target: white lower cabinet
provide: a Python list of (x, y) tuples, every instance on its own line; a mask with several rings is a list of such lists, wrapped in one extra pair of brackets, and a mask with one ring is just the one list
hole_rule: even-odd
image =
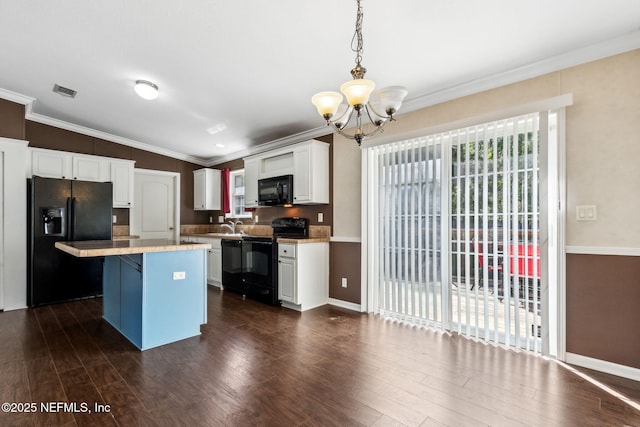
[(327, 304), (328, 300), (329, 270), (329, 242), (315, 242), (313, 243), (278, 243), (278, 297), (282, 302), (282, 306), (293, 309), (303, 311)]
[(180, 240), (184, 242), (201, 243), (211, 243), (212, 248), (207, 250), (207, 284), (222, 288), (222, 258), (221, 239), (216, 238), (200, 237), (184, 235), (181, 235)]
[(278, 298), (284, 302), (290, 302), (297, 305), (297, 297), (296, 262), (295, 258), (280, 257), (278, 261)]
[(222, 258), (221, 239), (207, 239), (210, 244), (211, 242), (212, 248), (208, 250), (207, 263), (207, 282), (212, 285), (219, 287), (221, 287), (222, 281)]

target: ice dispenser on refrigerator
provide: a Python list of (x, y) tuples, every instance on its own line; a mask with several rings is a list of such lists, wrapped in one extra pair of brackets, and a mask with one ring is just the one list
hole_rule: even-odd
[(43, 235), (52, 236), (65, 236), (65, 208), (55, 208), (47, 207), (42, 209), (42, 223)]

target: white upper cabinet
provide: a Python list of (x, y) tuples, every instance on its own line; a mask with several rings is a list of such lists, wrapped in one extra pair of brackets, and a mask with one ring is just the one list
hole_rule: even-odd
[(55, 150), (31, 149), (32, 159), (32, 175), (48, 178), (72, 179), (72, 155), (69, 153)]
[(134, 182), (134, 162), (125, 160), (119, 161), (110, 161), (110, 179), (113, 185), (113, 207), (120, 208), (129, 208), (133, 206)]
[(253, 156), (244, 159), (245, 177), (245, 206), (250, 207), (258, 207), (258, 180), (277, 176), (293, 174), (293, 188), (294, 204), (329, 204), (329, 144), (320, 141), (310, 140), (279, 149)]
[(72, 179), (77, 180), (101, 182), (108, 181), (110, 173), (109, 168), (109, 161), (105, 158), (97, 156), (90, 156), (72, 155)]
[(221, 210), (221, 170), (205, 168), (193, 171), (194, 175), (194, 210)]
[(329, 145), (325, 143), (314, 140), (299, 144), (294, 148), (294, 170), (293, 187), (294, 203), (299, 204), (329, 204)]
[(54, 150), (31, 148), (31, 175), (39, 176), (48, 178), (69, 179), (86, 181), (105, 182), (111, 181), (113, 185), (113, 208), (130, 208), (133, 204), (133, 178), (135, 162), (130, 160), (116, 159), (106, 157), (80, 154)]

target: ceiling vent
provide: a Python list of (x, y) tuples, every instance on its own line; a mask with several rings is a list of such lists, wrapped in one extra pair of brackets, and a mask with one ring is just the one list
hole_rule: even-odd
[(77, 95), (77, 91), (61, 86), (57, 84), (54, 84), (53, 92), (67, 97), (73, 98)]

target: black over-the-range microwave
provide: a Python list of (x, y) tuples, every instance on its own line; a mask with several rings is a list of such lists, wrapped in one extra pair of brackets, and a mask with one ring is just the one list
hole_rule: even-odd
[(273, 206), (289, 204), (293, 204), (293, 175), (285, 175), (276, 177), (266, 178), (258, 180), (258, 204), (261, 206)]

